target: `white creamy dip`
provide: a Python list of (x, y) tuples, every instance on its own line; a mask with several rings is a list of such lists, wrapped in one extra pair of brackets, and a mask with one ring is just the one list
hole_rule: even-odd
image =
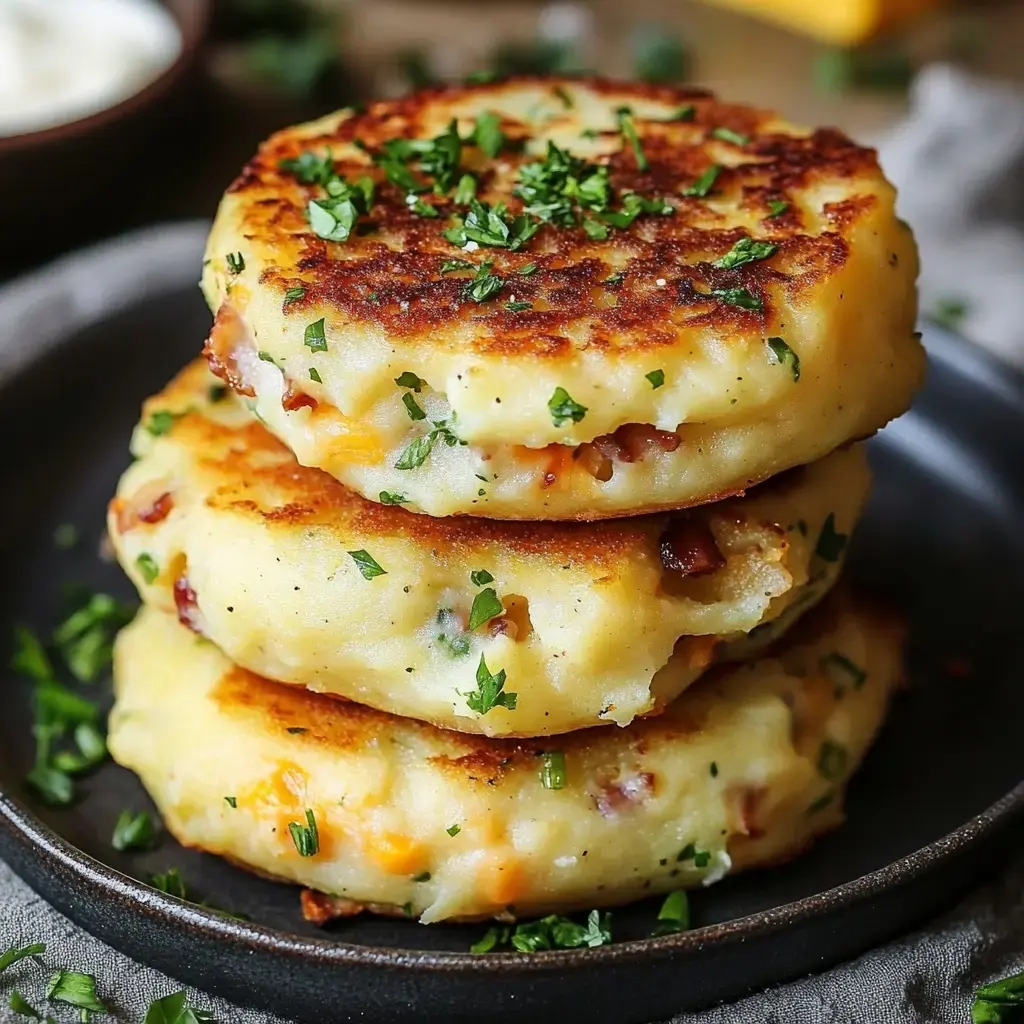
[(169, 12), (154, 0), (0, 0), (0, 137), (26, 133), (73, 121), (111, 106), (133, 95), (163, 72), (178, 56), (182, 43), (178, 27)]

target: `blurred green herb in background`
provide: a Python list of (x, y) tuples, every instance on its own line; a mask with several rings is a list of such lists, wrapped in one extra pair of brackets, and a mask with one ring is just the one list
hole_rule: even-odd
[(644, 24), (636, 27), (631, 34), (631, 46), (635, 76), (644, 81), (655, 83), (668, 83), (682, 81), (689, 77), (692, 62), (690, 52), (679, 35), (663, 25), (653, 24)]
[(339, 39), (340, 23), (338, 15), (301, 0), (229, 0), (222, 15), (223, 27), (227, 35), (241, 43), (243, 62), (247, 72), (256, 79), (295, 97), (305, 97), (314, 93), (340, 65)]
[(961, 299), (951, 297), (938, 300), (931, 314), (931, 320), (952, 331), (960, 331), (963, 321), (968, 311), (967, 303)]
[(893, 40), (851, 49), (835, 48), (818, 53), (813, 66), (813, 80), (818, 91), (826, 93), (837, 93), (854, 90), (897, 91), (905, 90), (914, 76), (915, 69), (908, 53), (899, 41)]

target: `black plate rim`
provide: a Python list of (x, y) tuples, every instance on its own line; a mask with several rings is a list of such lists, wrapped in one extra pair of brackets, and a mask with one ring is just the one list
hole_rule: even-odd
[(148, 916), (155, 915), (211, 940), (229, 941), (252, 952), (313, 959), (338, 966), (395, 966), (427, 973), (456, 971), (487, 975), (509, 969), (528, 974), (556, 972), (585, 959), (588, 965), (631, 963), (692, 953), (707, 946), (742, 942), (845, 909), (907, 883), (978, 844), (1024, 816), (1024, 780), (994, 804), (948, 834), (889, 864), (825, 891), (764, 911), (670, 936), (626, 941), (595, 948), (527, 954), (500, 951), (483, 956), (466, 953), (358, 945), (335, 940), (301, 937), (251, 922), (240, 922), (163, 893), (108, 866), (76, 848), (36, 818), (21, 802), (0, 791), (0, 839), (25, 846), (26, 851), (59, 863), (73, 875), (76, 882), (98, 899), (114, 899)]

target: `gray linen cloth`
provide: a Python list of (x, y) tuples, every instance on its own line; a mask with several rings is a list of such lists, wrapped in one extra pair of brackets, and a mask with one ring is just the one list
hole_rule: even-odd
[[(883, 159), (902, 190), (901, 210), (914, 226), (922, 245), (924, 309), (942, 298), (962, 298), (968, 309), (964, 326), (973, 338), (1024, 366), (1024, 327), (1018, 295), (1024, 275), (1024, 237), (1018, 227), (984, 218), (978, 211), (995, 205), (1003, 218), (1016, 188), (1018, 226), (1024, 218), (1019, 169), (1024, 158), (1024, 103), (1011, 93), (938, 66), (923, 73), (915, 85), (912, 117), (883, 144)], [(831, 971), (718, 1008), (673, 1019), (674, 1024), (957, 1024), (968, 1021), (971, 993), (978, 984), (1024, 968), (1024, 863), (1023, 859), (931, 926)], [(197, 279), (207, 225), (196, 223), (151, 228), (62, 260), (20, 282), (0, 288), (0, 376), (14, 371), (26, 354), (20, 342), (30, 324), (34, 351), (56, 341), (72, 327), (96, 321), (148, 294), (157, 294)], [(48, 969), (66, 967), (96, 974), (99, 994), (123, 1021), (142, 1021), (149, 1001), (182, 988), (177, 982), (132, 961), (82, 931), (43, 902), (0, 863), (0, 949), (44, 940), (49, 946), (42, 959)], [(0, 1006), (5, 1006), (11, 986), (39, 1006), (47, 972), (24, 961), (0, 977)], [(275, 1024), (276, 1019), (195, 993), (194, 1002), (231, 1024)], [(17, 1018), (0, 1008), (0, 1024), (12, 1024)]]

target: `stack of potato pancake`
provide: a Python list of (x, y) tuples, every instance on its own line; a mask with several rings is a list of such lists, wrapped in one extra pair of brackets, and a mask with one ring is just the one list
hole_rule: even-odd
[(108, 524), (119, 557), (146, 604), (118, 641), (110, 747), (117, 761), (138, 772), (178, 840), (307, 889), (307, 911), (318, 918), (368, 909), (431, 921), (531, 915), (603, 906), (716, 881), (738, 869), (780, 861), (841, 821), (842, 792), (881, 723), (901, 667), (900, 628), (835, 586), (870, 484), (861, 441), (906, 409), (924, 370), (915, 324), (916, 249), (873, 154), (834, 130), (811, 131), (698, 91), (573, 79), (521, 79), (431, 90), (341, 113), (272, 136), (226, 193), (210, 237), (202, 287), (216, 318), (204, 355), (146, 403)]

